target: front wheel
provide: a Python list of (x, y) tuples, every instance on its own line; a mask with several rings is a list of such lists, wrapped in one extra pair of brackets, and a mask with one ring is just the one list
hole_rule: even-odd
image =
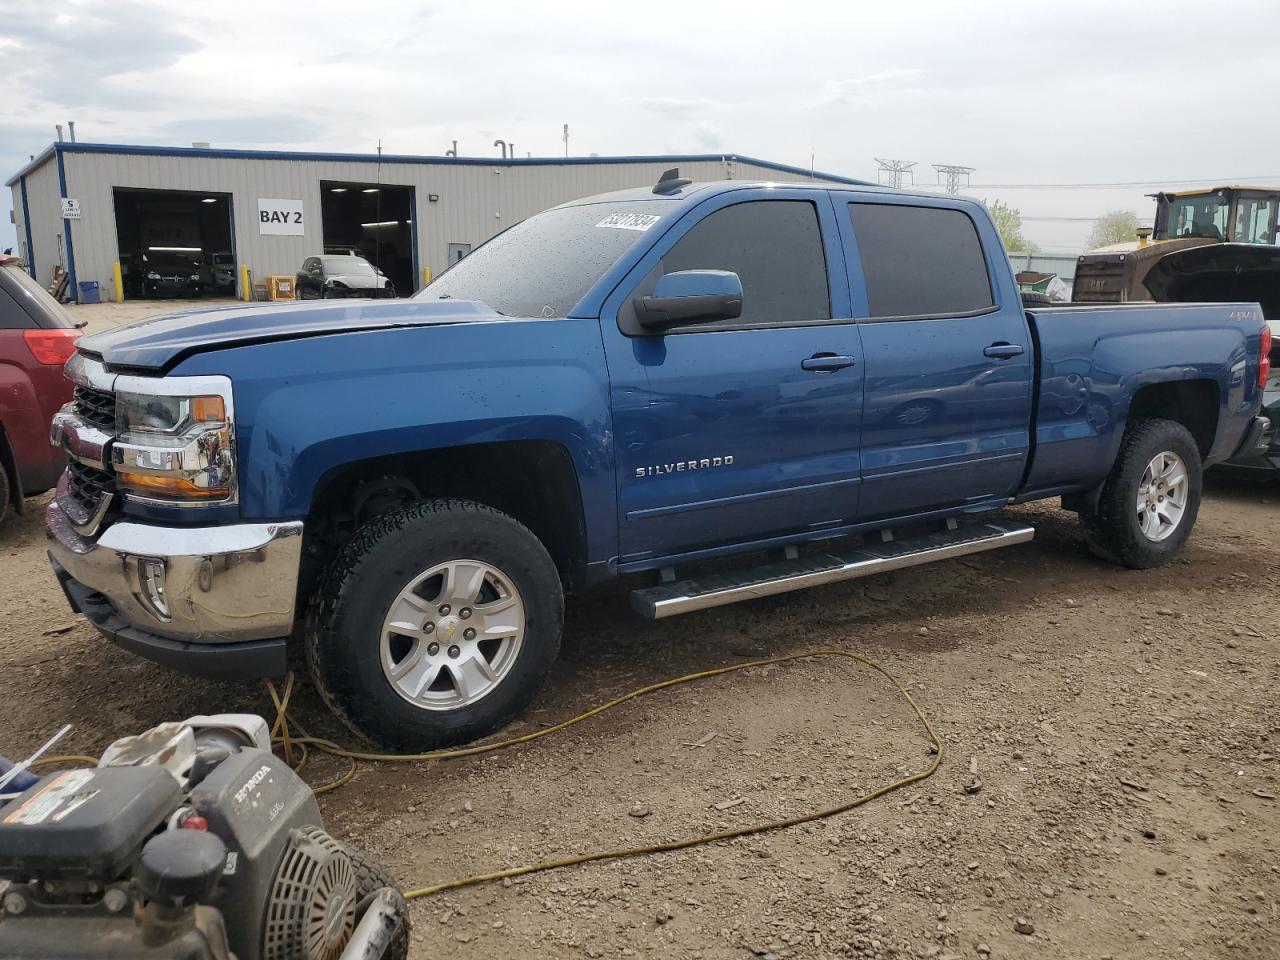
[(355, 732), (400, 751), (420, 751), (454, 745), (487, 735), (510, 721), (536, 695), (557, 656), (563, 620), (563, 594), (556, 566), (540, 541), (515, 519), (486, 506), (467, 501), (441, 500), (415, 504), (383, 515), (364, 525), (323, 575), (309, 612), (307, 651), (312, 676), (325, 701)]
[(1139, 570), (1165, 564), (1177, 554), (1191, 533), (1199, 509), (1202, 486), (1202, 466), (1200, 452), (1193, 435), (1181, 423), (1163, 419), (1140, 419), (1127, 425), (1115, 463), (1095, 509), (1082, 514), (1089, 546), (1095, 555)]

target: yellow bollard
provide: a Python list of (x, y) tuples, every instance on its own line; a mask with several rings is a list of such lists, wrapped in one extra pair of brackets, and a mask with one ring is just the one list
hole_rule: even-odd
[(124, 298), (123, 292), (122, 269), (118, 261), (113, 264), (113, 274), (114, 298), (116, 302), (123, 302)]
[(252, 301), (252, 288), (249, 268), (242, 264), (240, 268), (241, 280), (241, 292), (240, 299), (244, 301)]
[(430, 267), (424, 265), (422, 270), (423, 274), (423, 280), (424, 286), (430, 284), (431, 280), (431, 272)]

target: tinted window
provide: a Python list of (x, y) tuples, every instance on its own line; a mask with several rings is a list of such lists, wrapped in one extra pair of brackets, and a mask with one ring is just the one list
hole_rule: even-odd
[(600, 277), (672, 207), (666, 200), (587, 204), (553, 209), (525, 220), (489, 240), (449, 268), (415, 296), (424, 299), (453, 298), (479, 300), (507, 317), (564, 317)]
[(63, 328), (72, 326), (61, 306), (22, 267), (0, 267), (0, 317), (0, 328), (21, 328), (35, 326), (46, 328)]
[(850, 203), (849, 209), (857, 244), (872, 317), (946, 316), (982, 310), (993, 306), (992, 293), (982, 248), (973, 221), (964, 213), (957, 210), (901, 205)]
[[(742, 316), (723, 325), (775, 324), (829, 319), (831, 314), (826, 265), (816, 208), (808, 201), (769, 200), (740, 203), (714, 212), (694, 226), (662, 259), (663, 274), (685, 270), (725, 270), (737, 273), (743, 288)], [(715, 325), (699, 325), (700, 330)]]

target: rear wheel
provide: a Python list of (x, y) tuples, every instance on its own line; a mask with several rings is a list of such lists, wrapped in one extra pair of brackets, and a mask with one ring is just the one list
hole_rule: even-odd
[(517, 521), (487, 506), (465, 501), (443, 500), (417, 504), (387, 513), (364, 525), (323, 575), (309, 614), (307, 652), (314, 681), (331, 708), (356, 732), (401, 751), (427, 750), (473, 740), (500, 728), (525, 707), (542, 685), (558, 652), (563, 618), (563, 597), (557, 569), (542, 543)]
[(1198, 511), (1202, 486), (1202, 467), (1199, 449), (1188, 429), (1178, 422), (1161, 419), (1141, 419), (1128, 424), (1111, 474), (1105, 483), (1096, 508), (1082, 514), (1088, 542), (1095, 555), (1139, 570), (1162, 565), (1178, 553), (1192, 531)]

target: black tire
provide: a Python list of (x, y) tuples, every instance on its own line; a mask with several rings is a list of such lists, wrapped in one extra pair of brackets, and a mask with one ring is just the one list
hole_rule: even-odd
[(9, 510), (12, 493), (12, 486), (8, 472), (4, 463), (0, 460), (0, 525), (4, 522)]
[[(1089, 548), (1100, 558), (1136, 569), (1147, 569), (1165, 564), (1178, 554), (1193, 529), (1201, 499), (1203, 470), (1199, 448), (1188, 429), (1178, 422), (1162, 419), (1138, 419), (1130, 422), (1126, 427), (1118, 455), (1095, 508), (1081, 513)], [(1168, 451), (1177, 455), (1186, 466), (1188, 491), (1182, 515), (1173, 531), (1163, 540), (1152, 540), (1142, 531), (1138, 518), (1137, 503), (1139, 486), (1148, 465), (1158, 454)]]
[(1021, 293), (1021, 302), (1024, 307), (1046, 307), (1052, 305), (1052, 299), (1046, 294), (1035, 291), (1025, 291)]
[[(563, 623), (563, 591), (556, 567), (543, 544), (524, 526), (500, 511), (468, 500), (436, 500), (416, 504), (384, 514), (363, 525), (322, 575), (308, 612), (306, 653), (311, 676), (325, 701), (352, 731), (396, 750), (417, 752), (454, 745), (483, 737), (508, 723), (530, 702), (544, 682), (558, 654)], [(450, 710), (429, 710), (409, 703), (383, 674), (379, 649), (383, 621), (399, 592), (415, 578), (435, 565), (465, 558), (480, 561), (501, 570), (519, 592), (525, 612), (523, 640), (501, 679), (479, 699)]]
[[(399, 890), (399, 885), (383, 866), (362, 849), (346, 842), (344, 847), (351, 861), (355, 875), (356, 897), (357, 905), (368, 897), (387, 886)], [(410, 919), (402, 901), (401, 909), (397, 917), (397, 924), (390, 943), (383, 954), (381, 960), (407, 960), (410, 936)]]

